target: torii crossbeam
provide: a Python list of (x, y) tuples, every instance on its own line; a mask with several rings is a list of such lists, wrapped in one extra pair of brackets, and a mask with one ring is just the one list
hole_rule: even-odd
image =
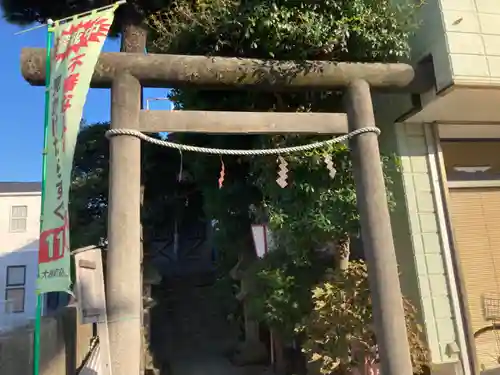
[[(102, 53), (96, 68), (91, 86), (98, 88), (112, 88), (111, 129), (133, 129), (145, 132), (259, 133), (320, 133), (341, 134), (361, 128), (375, 126), (375, 122), (370, 89), (418, 93), (426, 92), (434, 86), (433, 64), (423, 65), (417, 70), (406, 64), (371, 64), (339, 63), (319, 61), (297, 62), (211, 57), (121, 53)], [(113, 137), (110, 142), (110, 161), (107, 290), (112, 373), (122, 375), (136, 375), (140, 373), (141, 331), (140, 176), (140, 140), (132, 136)], [(381, 371), (384, 375), (413, 375), (398, 272), (377, 137), (374, 133), (364, 133), (351, 140), (355, 184), (370, 285), (377, 338), (380, 351)], [(269, 91), (346, 89), (346, 114), (332, 113), (250, 113), (246, 112), (148, 111), (141, 110), (141, 86), (158, 87), (175, 87), (196, 86), (206, 88), (237, 88)], [(23, 49), (21, 59), (22, 72), (25, 79), (33, 85), (43, 86), (45, 79), (45, 49)]]

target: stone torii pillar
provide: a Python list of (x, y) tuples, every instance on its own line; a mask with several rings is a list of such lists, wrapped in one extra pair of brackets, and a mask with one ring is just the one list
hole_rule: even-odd
[[(317, 61), (294, 63), (295, 62), (211, 57), (122, 53), (102, 53), (93, 76), (92, 87), (112, 88), (112, 129), (126, 128), (146, 132), (258, 133), (307, 133), (340, 134), (357, 129), (375, 126), (370, 89), (395, 90), (422, 94), (433, 87), (434, 76), (427, 69), (417, 70), (406, 64), (360, 64)], [(136, 375), (140, 372), (141, 341), (140, 234), (140, 141), (132, 136), (124, 135), (111, 139), (110, 197), (109, 208), (107, 292), (112, 365), (113, 374)], [(377, 138), (374, 133), (364, 133), (351, 140), (355, 182), (374, 313), (374, 325), (381, 356), (381, 372), (385, 375), (412, 375), (412, 371), (399, 278)], [(327, 90), (346, 88), (346, 115), (342, 113), (282, 113), (177, 111), (146, 111), (139, 109), (140, 85), (147, 87), (183, 87), (187, 86), (233, 88), (274, 91), (291, 90)], [(45, 49), (24, 49), (21, 58), (22, 72), (25, 79), (33, 85), (43, 86), (45, 77)]]

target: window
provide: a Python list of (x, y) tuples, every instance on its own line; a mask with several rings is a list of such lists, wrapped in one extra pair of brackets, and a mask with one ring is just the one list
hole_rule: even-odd
[(28, 206), (12, 206), (11, 211), (10, 232), (25, 232), (27, 228), (27, 214)]
[(25, 296), (26, 272), (26, 266), (8, 266), (6, 274), (5, 307), (5, 313), (20, 313), (24, 312)]
[(457, 141), (449, 140), (442, 140), (441, 145), (446, 173), (448, 182), (463, 181), (496, 181), (500, 180), (500, 162), (498, 156), (498, 150), (500, 146), (500, 142), (495, 140), (483, 140), (479, 141), (469, 140), (461, 140)]

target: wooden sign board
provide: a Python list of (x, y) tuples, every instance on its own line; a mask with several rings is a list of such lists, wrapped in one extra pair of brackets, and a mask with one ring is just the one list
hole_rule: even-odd
[(106, 306), (101, 249), (96, 247), (87, 247), (75, 251), (74, 255), (76, 274), (75, 294), (76, 294), (77, 303), (81, 318), (83, 324), (105, 322)]
[(79, 249), (73, 252), (75, 262), (76, 276), (76, 284), (74, 288), (82, 324), (87, 324), (96, 323), (98, 331), (99, 341), (98, 355), (95, 359), (92, 366), (99, 366), (99, 375), (111, 375), (109, 344), (109, 338), (103, 269), (101, 249), (94, 246)]

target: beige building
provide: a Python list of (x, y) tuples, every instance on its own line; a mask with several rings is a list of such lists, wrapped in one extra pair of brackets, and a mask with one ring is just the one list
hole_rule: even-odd
[(422, 25), (413, 41), (413, 62), (433, 61), (436, 88), (423, 95), (416, 96), (377, 95), (374, 100), (378, 123), (383, 132), (381, 136), (382, 151), (397, 153), (401, 158), (401, 170), (394, 175), (398, 205), (393, 215), (393, 229), (400, 267), (403, 292), (415, 301), (419, 308), (433, 362), (432, 372), (436, 374), (500, 374), (500, 0), (437, 0), (428, 2), (420, 10)]

